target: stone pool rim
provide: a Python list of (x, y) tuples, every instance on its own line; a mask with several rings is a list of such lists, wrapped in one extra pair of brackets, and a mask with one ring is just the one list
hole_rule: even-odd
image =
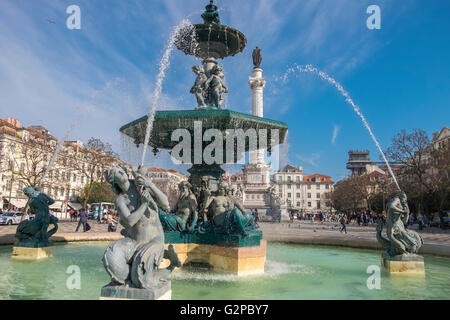
[[(332, 238), (334, 237), (326, 238), (308, 237), (304, 235), (300, 237), (279, 234), (277, 237), (271, 235), (269, 236), (263, 236), (263, 239), (270, 243), (298, 244), (307, 245), (314, 245), (336, 247), (341, 247), (376, 250), (381, 252), (383, 250), (376, 239), (352, 239)], [(106, 241), (114, 241), (124, 238), (120, 233), (110, 233), (106, 232), (104, 233), (58, 233), (49, 239), (55, 243), (99, 242)], [(425, 243), (420, 250), (419, 254), (424, 255), (430, 255), (450, 258), (450, 246), (446, 245), (430, 244)], [(8, 234), (0, 237), (0, 246), (10, 246), (14, 244), (15, 239), (13, 234)]]

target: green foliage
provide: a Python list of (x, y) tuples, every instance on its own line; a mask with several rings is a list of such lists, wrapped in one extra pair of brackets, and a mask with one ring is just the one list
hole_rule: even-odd
[(87, 199), (86, 203), (89, 204), (99, 202), (109, 202), (113, 203), (115, 201), (116, 195), (112, 189), (111, 185), (106, 182), (93, 182), (89, 197), (87, 196), (89, 193), (90, 184), (87, 184), (84, 188), (79, 198), (79, 203), (84, 203)]

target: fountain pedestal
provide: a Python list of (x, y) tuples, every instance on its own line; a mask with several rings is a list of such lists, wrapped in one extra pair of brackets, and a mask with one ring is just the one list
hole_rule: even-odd
[(159, 284), (149, 289), (145, 289), (135, 288), (119, 285), (107, 285), (102, 287), (100, 300), (171, 300), (171, 281), (161, 280)]
[[(232, 247), (228, 246), (204, 244), (192, 243), (179, 243), (173, 244), (174, 248), (178, 255), (179, 259), (183, 265), (196, 264), (208, 265), (213, 271), (221, 273), (232, 274), (238, 276), (244, 276), (264, 274), (264, 266), (266, 258), (266, 240), (261, 240), (258, 246), (234, 246)], [(169, 261), (165, 260), (159, 268), (163, 268), (169, 266)]]
[(382, 256), (382, 269), (390, 274), (401, 275), (418, 275), (423, 276), (425, 275), (424, 262), (423, 256), (418, 255), (414, 254), (407, 254), (395, 256), (393, 257), (383, 251)]
[(27, 247), (15, 246), (13, 247), (12, 256), (10, 256), (14, 259), (23, 260), (38, 260), (53, 257), (53, 248), (52, 246), (33, 248), (35, 247)]

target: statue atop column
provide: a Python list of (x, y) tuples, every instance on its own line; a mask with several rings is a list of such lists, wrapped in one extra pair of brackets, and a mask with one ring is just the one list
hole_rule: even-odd
[(257, 45), (256, 47), (253, 51), (252, 55), (254, 67), (259, 69), (262, 61), (261, 50)]

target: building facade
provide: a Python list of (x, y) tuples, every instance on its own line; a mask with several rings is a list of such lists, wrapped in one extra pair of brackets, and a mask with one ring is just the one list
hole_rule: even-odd
[(275, 188), (275, 192), (277, 192), (281, 202), (286, 204), (288, 211), (306, 213), (317, 213), (321, 211), (328, 211), (332, 210), (331, 202), (329, 196), (333, 189), (333, 185), (334, 183), (329, 176), (318, 174), (313, 174), (307, 175), (303, 173), (303, 169), (301, 166), (297, 167), (287, 165), (280, 170), (274, 173), (273, 177), (273, 181)]
[(78, 202), (78, 198), (87, 184), (93, 182), (104, 181), (103, 172), (110, 166), (116, 165), (129, 166), (116, 157), (102, 154), (102, 165), (94, 162), (94, 155), (99, 153), (86, 147), (79, 141), (65, 141), (61, 146), (60, 152), (49, 172), (45, 172), (58, 145), (58, 141), (46, 128), (39, 126), (22, 127), (17, 119), (0, 119), (0, 193), (1, 205), (3, 209), (24, 209), (28, 199), (23, 193), (23, 188), (28, 186), (41, 187), (41, 191), (49, 195), (56, 202), (49, 207), (59, 218), (67, 218), (67, 212), (70, 208), (80, 209), (82, 205)]

